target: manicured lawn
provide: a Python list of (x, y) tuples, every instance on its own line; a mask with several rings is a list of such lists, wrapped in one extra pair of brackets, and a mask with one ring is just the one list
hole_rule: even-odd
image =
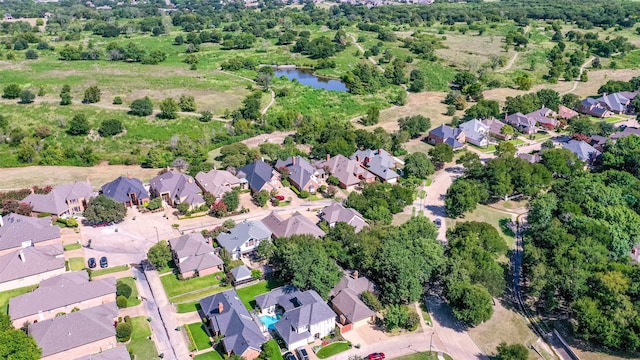
[(78, 271), (82, 270), (86, 268), (86, 266), (84, 258), (80, 257), (73, 257), (68, 260), (68, 266), (70, 271)]
[(7, 314), (8, 310), (9, 299), (29, 292), (38, 287), (37, 285), (32, 285), (34, 286), (29, 286), (10, 290), (2, 292), (0, 292), (0, 313)]
[(345, 351), (350, 349), (352, 347), (346, 342), (335, 342), (326, 346), (319, 350), (316, 354), (320, 359), (324, 359)]
[(64, 245), (64, 251), (68, 251), (80, 249), (82, 248), (82, 245), (78, 243), (73, 243), (75, 244), (70, 244)]
[(207, 288), (183, 295), (176, 296), (170, 299), (172, 303), (183, 303), (192, 302), (198, 300), (216, 293), (224, 291), (232, 288), (231, 284), (224, 286), (219, 286)]
[(151, 336), (151, 329), (145, 317), (140, 316), (138, 317), (131, 318), (133, 329), (132, 337), (127, 347), (127, 349), (132, 351), (137, 360), (154, 360), (158, 358), (158, 352), (154, 343), (153, 340), (149, 340), (148, 337)]
[(193, 302), (178, 304), (176, 304), (177, 313), (185, 313), (192, 312), (200, 310), (200, 308), (199, 301), (195, 301)]
[(225, 276), (222, 272), (205, 276), (192, 278), (185, 280), (179, 280), (176, 275), (167, 275), (160, 278), (162, 283), (169, 298), (175, 297), (183, 294), (218, 285)]
[(91, 278), (97, 277), (103, 275), (119, 272), (128, 270), (130, 266), (126, 265), (119, 265), (121, 266), (110, 267), (102, 269), (96, 270), (90, 270), (89, 273)]
[(196, 356), (195, 355), (194, 360), (223, 360), (222, 356), (216, 351), (210, 351), (212, 352), (207, 352)]
[(116, 280), (126, 284), (131, 287), (132, 291), (130, 297), (127, 298), (127, 307), (131, 307), (139, 305), (142, 301), (138, 299), (138, 290), (135, 281), (132, 277), (123, 277)]
[(250, 310), (254, 308), (255, 302), (255, 297), (259, 295), (263, 294), (273, 289), (284, 285), (284, 282), (279, 279), (271, 278), (271, 279), (259, 282), (259, 283), (246, 287), (235, 290), (247, 309)]
[[(438, 359), (437, 352), (420, 352), (418, 353), (417, 353), (396, 358), (396, 360), (436, 360)], [(453, 360), (453, 358), (447, 354), (443, 354), (445, 359), (449, 360)]]
[(263, 352), (268, 356), (266, 357), (270, 360), (283, 360), (280, 347), (274, 339), (271, 339), (263, 345)]
[(197, 350), (203, 350), (211, 347), (212, 343), (205, 329), (205, 324), (201, 322), (197, 322), (199, 323), (188, 324), (187, 328), (190, 333), (193, 344)]

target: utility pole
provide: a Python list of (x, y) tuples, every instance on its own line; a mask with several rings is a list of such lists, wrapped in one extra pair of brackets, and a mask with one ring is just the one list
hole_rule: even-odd
[(159, 243), (159, 237), (158, 230), (157, 226), (154, 226), (155, 232), (156, 230), (157, 243)]
[(430, 348), (429, 352), (431, 355), (432, 349), (432, 342), (434, 331), (432, 331), (430, 338)]

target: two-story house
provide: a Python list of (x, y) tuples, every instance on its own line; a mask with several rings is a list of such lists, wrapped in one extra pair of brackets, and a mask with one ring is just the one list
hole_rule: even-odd
[(121, 176), (113, 181), (105, 184), (101, 188), (101, 193), (106, 197), (110, 198), (115, 201), (123, 204), (127, 207), (143, 205), (149, 202), (150, 197), (148, 192), (140, 179), (132, 178), (129, 176)]
[(238, 169), (236, 176), (240, 179), (245, 179), (248, 184), (250, 190), (255, 193), (264, 190), (269, 191), (280, 188), (282, 186), (280, 180), (280, 174), (268, 164), (261, 160), (257, 160), (252, 163)]
[(261, 221), (243, 221), (227, 232), (221, 233), (217, 236), (216, 240), (221, 247), (225, 248), (232, 257), (233, 260), (238, 260), (242, 255), (254, 252), (262, 241), (270, 241), (272, 233)]
[(190, 278), (196, 276), (203, 276), (223, 271), (223, 260), (217, 255), (216, 255), (213, 248), (201, 233), (191, 233), (169, 240), (169, 244), (172, 250), (174, 261), (183, 277), (184, 278)]
[(201, 190), (196, 184), (193, 177), (189, 175), (174, 171), (168, 171), (151, 179), (150, 184), (150, 192), (153, 198), (160, 197), (170, 206), (176, 206), (181, 203), (188, 203), (191, 210), (205, 204), (204, 197), (200, 194)]
[(69, 215), (83, 212), (86, 208), (88, 201), (93, 197), (94, 193), (91, 186), (88, 182), (79, 181), (77, 182), (60, 185), (55, 187), (47, 194), (31, 194), (21, 201), (32, 206), (32, 213), (37, 214), (43, 214), (47, 213), (59, 217), (65, 215)]
[(307, 160), (300, 156), (292, 156), (284, 160), (277, 160), (275, 167), (277, 169), (287, 169), (289, 176), (289, 181), (300, 191), (307, 191), (314, 194), (318, 189), (320, 185), (320, 172), (310, 164)]

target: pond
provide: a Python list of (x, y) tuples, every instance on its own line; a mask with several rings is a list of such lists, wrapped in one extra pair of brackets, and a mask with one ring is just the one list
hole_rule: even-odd
[(292, 68), (275, 68), (275, 76), (278, 77), (284, 76), (291, 80), (295, 79), (300, 83), (304, 85), (313, 87), (313, 88), (337, 91), (342, 92), (348, 92), (348, 88), (346, 86), (341, 80), (324, 78), (314, 75), (312, 70), (302, 69)]

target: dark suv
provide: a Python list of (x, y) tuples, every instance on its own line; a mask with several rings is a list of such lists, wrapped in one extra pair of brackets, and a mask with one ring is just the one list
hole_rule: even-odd
[(96, 266), (96, 259), (92, 257), (88, 259), (88, 264), (89, 268), (95, 268)]
[(284, 360), (297, 360), (295, 356), (296, 355), (294, 355), (290, 352), (286, 352), (283, 357), (284, 357)]
[(104, 256), (100, 258), (100, 267), (102, 268), (104, 268), (108, 267), (108, 262), (107, 257)]
[(309, 360), (309, 357), (307, 352), (305, 348), (304, 347), (300, 347), (296, 349), (296, 351), (298, 355), (299, 360)]

